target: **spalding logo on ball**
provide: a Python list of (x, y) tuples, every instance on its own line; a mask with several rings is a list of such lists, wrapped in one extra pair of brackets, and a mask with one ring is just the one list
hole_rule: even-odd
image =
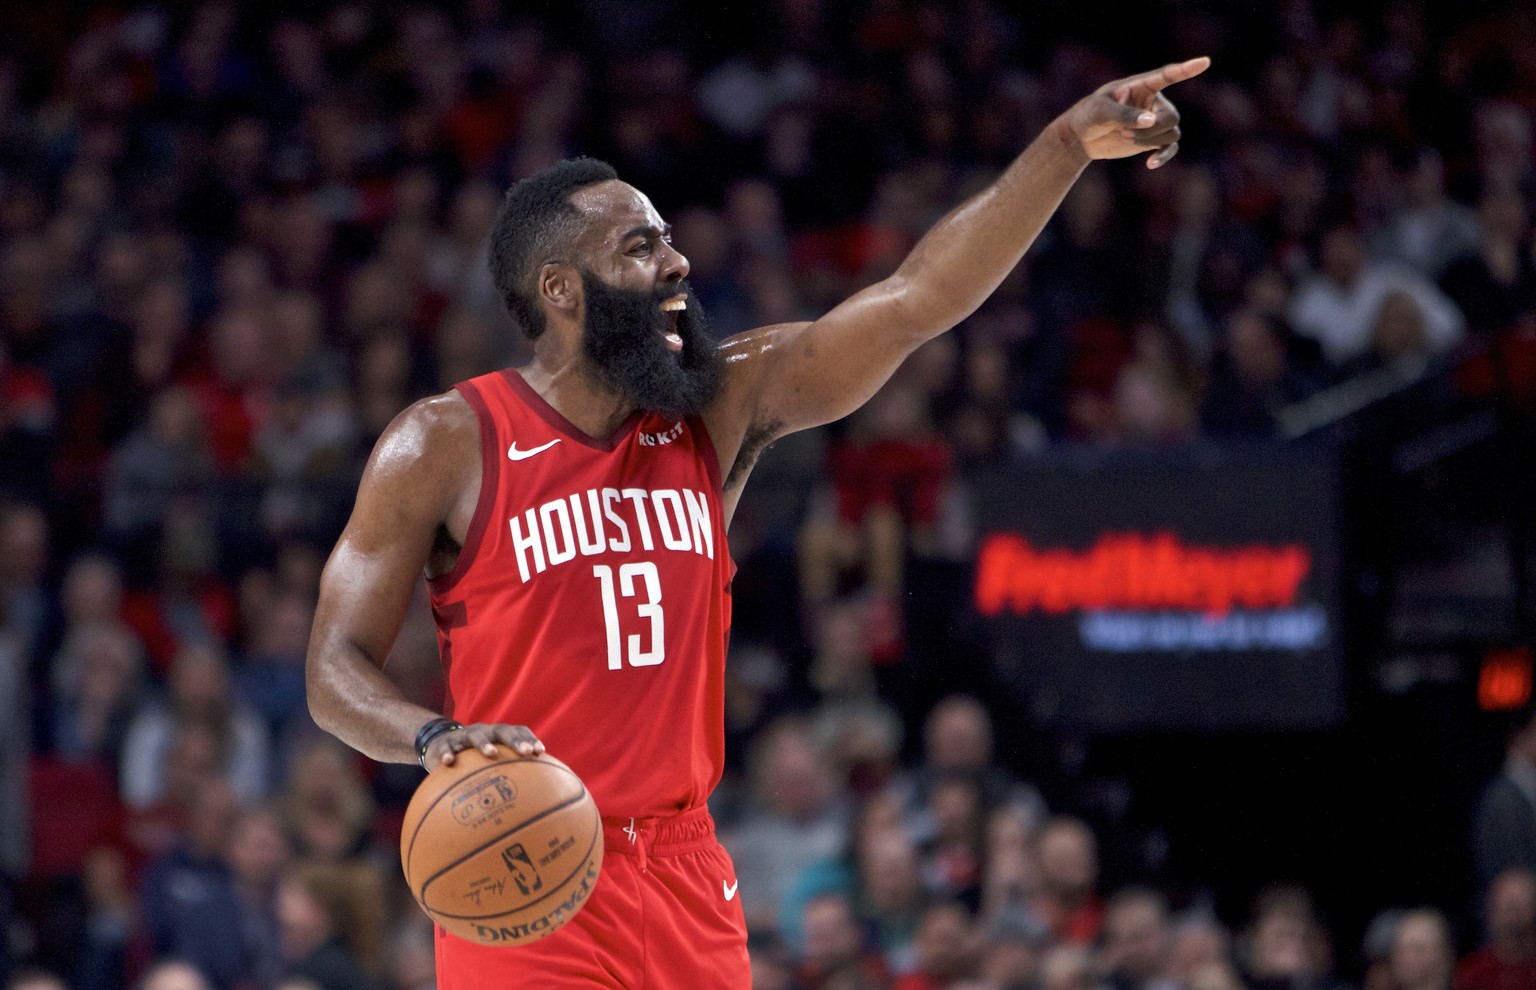
[(584, 905), (597, 881), (604, 851), (599, 812), (580, 778), (561, 762), (547, 755), (523, 759), (502, 748), (493, 759), (476, 750), (460, 751), (453, 765), (434, 772), (419, 785), (406, 811), (400, 844), (406, 882), (423, 910), (446, 931), (468, 940), (493, 945), (514, 946), (544, 938), (568, 922)]

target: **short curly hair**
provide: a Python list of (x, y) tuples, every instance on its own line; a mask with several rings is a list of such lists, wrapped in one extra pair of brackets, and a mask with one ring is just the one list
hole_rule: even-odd
[(587, 156), (560, 161), (515, 183), (506, 192), (491, 233), (489, 249), (489, 264), (493, 281), (506, 306), (530, 339), (537, 339), (545, 330), (545, 318), (537, 302), (536, 275), (545, 263), (568, 261), (573, 243), (584, 230), (583, 213), (569, 201), (571, 194), (580, 189), (619, 177), (610, 164)]

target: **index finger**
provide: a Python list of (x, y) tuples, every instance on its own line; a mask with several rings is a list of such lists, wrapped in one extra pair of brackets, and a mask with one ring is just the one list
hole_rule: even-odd
[(1209, 57), (1202, 56), (1179, 63), (1171, 63), (1159, 69), (1125, 80), (1129, 85), (1144, 87), (1152, 93), (1157, 93), (1171, 85), (1190, 79), (1204, 72), (1212, 64)]

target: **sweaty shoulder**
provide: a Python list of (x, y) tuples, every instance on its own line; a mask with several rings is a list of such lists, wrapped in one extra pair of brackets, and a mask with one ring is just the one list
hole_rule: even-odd
[(810, 323), (788, 323), (767, 326), (737, 334), (721, 342), (719, 348), (723, 371), (720, 392), (703, 415), (719, 456), (727, 494), (737, 491), (764, 447), (780, 435), (784, 425), (784, 418), (764, 404), (765, 391), (787, 343), (800, 335)]
[(394, 418), (375, 445), (362, 482), (360, 502), (368, 501), (368, 495), (378, 495), (419, 524), (444, 524), (450, 533), (461, 533), (467, 524), (466, 504), (471, 515), (480, 482), (479, 429), (476, 414), (468, 402), (454, 390), (413, 403)]
[(467, 457), (466, 465), (476, 464), (479, 428), (474, 410), (456, 390), (417, 401), (397, 415), (377, 441), (370, 462), (369, 471), (390, 473), (449, 468), (455, 462)]

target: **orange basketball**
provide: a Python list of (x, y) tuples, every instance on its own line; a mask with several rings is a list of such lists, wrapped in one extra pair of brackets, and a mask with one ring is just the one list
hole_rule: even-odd
[(423, 910), (444, 929), (465, 939), (491, 945), (513, 946), (538, 940), (561, 928), (584, 905), (597, 880), (604, 851), (599, 812), (581, 779), (565, 765), (552, 757), (520, 758), (503, 749), (493, 759), (476, 750), (461, 750), (452, 766), (436, 770), (419, 785), (407, 809), (401, 836), (402, 861), (408, 886)]

